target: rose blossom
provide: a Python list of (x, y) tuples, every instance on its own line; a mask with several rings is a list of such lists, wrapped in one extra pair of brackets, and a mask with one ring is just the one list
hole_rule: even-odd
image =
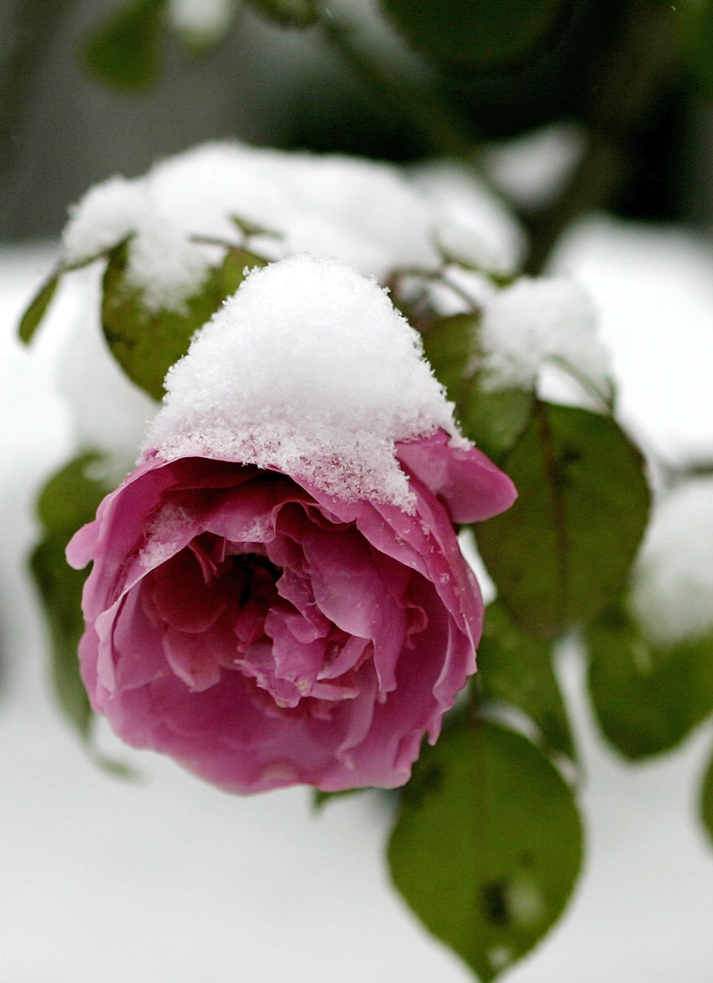
[(86, 629), (80, 644), (81, 670), (93, 705), (129, 744), (168, 753), (198, 775), (232, 792), (254, 792), (301, 782), (328, 791), (364, 786), (396, 787), (407, 781), (425, 733), (435, 742), (444, 716), (474, 668), (484, 609), (479, 589), (458, 548), (454, 524), (483, 520), (509, 507), (515, 494), (511, 481), (458, 433), (442, 389), (423, 358), (420, 340), (377, 284), (335, 262), (296, 256), (253, 273), (193, 341), (188, 355), (169, 371), (165, 404), (152, 423), (143, 460), (69, 544), (68, 559), (76, 567), (95, 561), (82, 595)]
[(476, 449), (452, 450), (443, 432), (397, 448), (417, 501), (413, 516), (390, 504), (339, 500), (279, 471), (195, 457), (166, 462), (152, 453), (100, 507), (95, 520), (75, 534), (67, 555), (76, 568), (95, 560), (82, 600), (87, 627), (80, 646), (81, 671), (95, 710), (106, 715), (117, 733), (129, 744), (166, 753), (203, 778), (233, 792), (254, 792), (300, 782), (330, 791), (361, 786), (396, 787), (407, 781), (425, 731), (434, 743), (444, 714), (475, 669), (475, 649), (482, 626), (483, 606), (477, 583), (460, 553), (452, 522), (482, 520), (509, 507), (515, 495), (509, 480)]

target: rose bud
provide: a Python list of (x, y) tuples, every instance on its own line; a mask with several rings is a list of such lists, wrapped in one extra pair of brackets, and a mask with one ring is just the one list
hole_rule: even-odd
[(483, 605), (478, 586), (458, 547), (454, 524), (484, 520), (512, 505), (516, 493), (509, 479), (455, 430), (451, 407), (421, 354), (420, 339), (377, 285), (336, 262), (298, 257), (255, 271), (194, 340), (188, 355), (168, 372), (166, 403), (151, 426), (146, 450), (137, 468), (101, 504), (95, 520), (76, 533), (66, 552), (73, 567), (95, 561), (82, 597), (86, 629), (80, 644), (81, 671), (94, 709), (106, 715), (117, 734), (131, 745), (167, 753), (196, 774), (231, 792), (255, 792), (303, 782), (329, 792), (360, 786), (395, 787), (407, 782), (425, 733), (435, 743), (445, 714), (475, 668), (475, 649), (482, 627)]

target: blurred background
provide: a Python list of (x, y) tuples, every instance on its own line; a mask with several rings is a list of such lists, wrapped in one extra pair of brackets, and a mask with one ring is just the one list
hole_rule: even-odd
[[(13, 241), (58, 235), (69, 205), (94, 183), (117, 172), (135, 177), (156, 159), (205, 140), (231, 136), (276, 147), (336, 151), (406, 162), (446, 151), (477, 148), (559, 124), (607, 144), (599, 176), (606, 186), (588, 194), (621, 215), (652, 220), (679, 220), (705, 227), (713, 215), (713, 193), (709, 150), (713, 120), (704, 95), (706, 66), (691, 43), (680, 56), (685, 8), (650, 0), (543, 0), (509, 4), (505, 16), (491, 13), (498, 5), (443, 2), (433, 5), (435, 30), (425, 3), (390, 0), (381, 5), (363, 0), (338, 0), (326, 6), (333, 18), (301, 29), (286, 28), (265, 14), (274, 8), (301, 9), (301, 2), (240, 4), (237, 0), (183, 0), (112, 3), (102, 0), (5, 0), (0, 11), (0, 238)], [(88, 65), (87, 49), (115, 15), (126, 9), (137, 12), (126, 44), (140, 55), (135, 66)], [(457, 32), (443, 29), (453, 11)], [(613, 166), (616, 178), (602, 175)]]
[[(369, 795), (334, 803), (315, 821), (302, 788), (241, 801), (206, 788), (168, 762), (120, 748), (102, 733), (103, 746), (149, 779), (142, 785), (118, 782), (88, 761), (52, 703), (47, 680), (47, 642), (25, 560), (38, 535), (33, 500), (42, 482), (73, 450), (69, 414), (55, 384), (64, 323), (77, 316), (69, 293), (59, 300), (56, 324), (27, 351), (14, 339), (18, 316), (52, 265), (68, 208), (93, 184), (115, 174), (140, 175), (156, 160), (207, 140), (234, 137), (259, 145), (350, 153), (409, 164), (445, 154), (469, 162), (508, 204), (530, 237), (529, 269), (571, 272), (590, 291), (601, 313), (601, 334), (612, 353), (625, 425), (671, 459), (710, 458), (713, 446), (713, 256), (710, 239), (713, 203), (713, 2), (641, 0), (373, 0), (333, 0), (318, 24), (308, 0), (4, 0), (0, 4), (0, 507), (0, 648), (5, 669), (0, 701), (0, 881), (0, 978), (6, 983), (297, 983), (364, 983), (463, 983), (473, 977), (453, 954), (426, 935), (390, 887), (381, 851), (391, 821), (387, 805)], [(713, 855), (695, 816), (697, 791), (711, 741), (710, 724), (674, 754), (632, 768), (604, 745), (585, 702), (582, 663), (568, 650), (561, 664), (586, 774), (581, 803), (589, 827), (587, 868), (570, 909), (550, 937), (506, 977), (514, 983), (671, 983), (710, 983)]]

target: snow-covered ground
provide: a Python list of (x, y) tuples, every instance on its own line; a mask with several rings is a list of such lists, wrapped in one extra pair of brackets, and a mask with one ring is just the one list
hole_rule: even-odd
[[(0, 638), (3, 666), (0, 712), (0, 979), (5, 983), (367, 983), (465, 983), (473, 977), (444, 947), (427, 937), (390, 887), (381, 849), (390, 823), (387, 802), (371, 793), (331, 804), (316, 818), (301, 788), (241, 800), (204, 785), (164, 759), (122, 748), (107, 734), (103, 746), (141, 772), (140, 782), (119, 781), (98, 770), (84, 755), (52, 704), (46, 683), (46, 639), (24, 563), (36, 531), (31, 508), (36, 487), (71, 451), (70, 420), (53, 382), (61, 331), (49, 332), (26, 351), (14, 339), (17, 314), (51, 264), (52, 247), (0, 250), (0, 523)], [(713, 855), (695, 818), (697, 787), (713, 738), (710, 728), (695, 735), (682, 750), (650, 764), (631, 768), (602, 747), (582, 698), (582, 671), (574, 653), (563, 661), (563, 675), (576, 710), (576, 725), (587, 777), (581, 799), (588, 822), (588, 867), (566, 916), (541, 947), (506, 976), (511, 983), (710, 983), (713, 958)], [(624, 420), (647, 447), (669, 458), (713, 451), (713, 251), (675, 230), (644, 231), (600, 219), (580, 226), (563, 247), (556, 263), (588, 288), (602, 312), (601, 333), (611, 350)], [(60, 301), (70, 322), (73, 297), (67, 291)]]

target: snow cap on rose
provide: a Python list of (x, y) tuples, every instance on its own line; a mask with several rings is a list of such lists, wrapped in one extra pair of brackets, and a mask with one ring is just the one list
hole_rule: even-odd
[(68, 547), (68, 560), (77, 568), (94, 561), (82, 598), (86, 627), (80, 646), (81, 671), (93, 705), (129, 744), (166, 753), (205, 779), (233, 792), (254, 792), (301, 782), (329, 792), (359, 786), (395, 787), (407, 781), (425, 733), (435, 742), (444, 716), (473, 671), (484, 610), (478, 586), (458, 547), (453, 523), (480, 521), (509, 508), (516, 494), (509, 479), (457, 432), (450, 405), (422, 356), (419, 336), (392, 306), (384, 290), (338, 262), (296, 256), (254, 272), (194, 340), (188, 354), (167, 375), (168, 396), (152, 426), (141, 463), (101, 505), (95, 520), (77, 533)]

